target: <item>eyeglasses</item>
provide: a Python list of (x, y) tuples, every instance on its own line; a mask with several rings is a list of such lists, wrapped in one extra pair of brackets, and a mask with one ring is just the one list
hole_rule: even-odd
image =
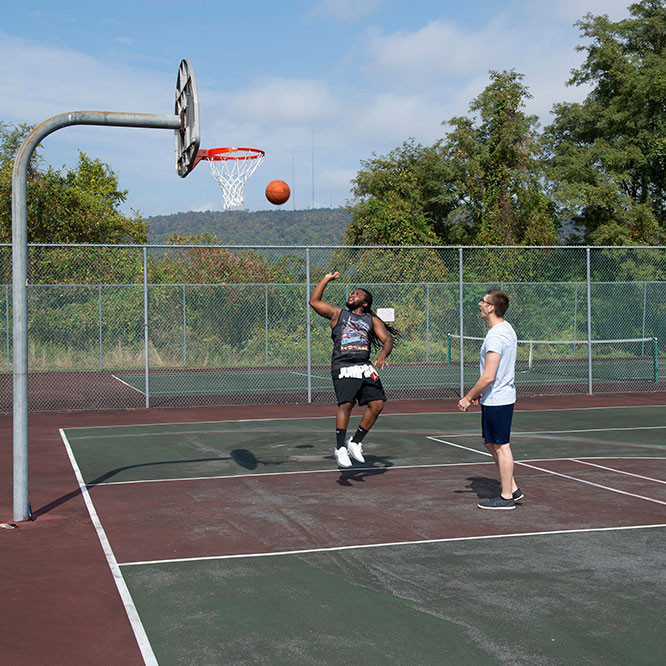
[(481, 303), (482, 302), (486, 304), (495, 306), (494, 305), (494, 303), (484, 300), (486, 299), (481, 299)]

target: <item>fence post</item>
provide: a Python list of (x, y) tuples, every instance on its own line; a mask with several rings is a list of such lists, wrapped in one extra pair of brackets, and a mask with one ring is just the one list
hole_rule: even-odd
[(6, 307), (6, 345), (7, 363), (7, 367), (8, 373), (10, 370), (10, 332), (9, 321), (10, 323), (9, 314), (9, 285), (5, 285), (5, 289), (6, 295), (5, 299)]
[(269, 345), (268, 322), (269, 319), (268, 314), (268, 284), (265, 284), (265, 365), (268, 366), (268, 343)]
[(102, 321), (102, 286), (101, 283), (98, 287), (98, 292), (99, 310), (98, 314), (99, 322), (99, 367), (101, 371), (103, 368), (103, 334), (102, 330), (103, 326)]
[(306, 247), (306, 292), (305, 296), (306, 314), (307, 357), (307, 399), (308, 403), (312, 403), (311, 360), (311, 316), (309, 304), (310, 284), (310, 249)]
[(574, 307), (573, 333), (573, 339), (574, 343), (572, 346), (572, 357), (575, 361), (576, 353), (577, 331), (577, 321), (578, 299), (578, 282), (575, 282)]
[(592, 395), (592, 333), (591, 310), (591, 277), (590, 254), (590, 249), (589, 245), (586, 249), (587, 299), (587, 327), (588, 349), (588, 393)]
[(186, 289), (184, 283), (182, 286), (182, 293), (183, 315), (183, 367), (186, 368), (187, 366), (187, 330), (186, 307)]
[(145, 365), (145, 407), (150, 408), (149, 385), (149, 335), (148, 312), (148, 296), (147, 263), (147, 249), (145, 245), (143, 247), (143, 287), (144, 309), (144, 343)]
[(463, 309), (463, 247), (459, 247), (459, 323), (460, 343), (459, 347), (460, 369), (460, 397), (464, 397), (464, 373), (463, 332), (464, 334), (463, 327), (464, 318)]
[[(644, 282), (643, 297), (643, 303), (642, 326), (642, 332), (641, 337), (644, 338), (647, 336), (645, 331), (646, 327), (646, 315), (647, 293), (647, 281)], [(642, 344), (642, 349), (641, 354), (644, 355), (644, 341)]]
[(430, 285), (426, 283), (426, 364), (429, 360), (429, 339), (430, 317)]

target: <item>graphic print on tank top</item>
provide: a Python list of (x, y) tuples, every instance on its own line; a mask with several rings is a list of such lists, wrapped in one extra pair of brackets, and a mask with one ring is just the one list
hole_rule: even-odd
[(363, 319), (357, 319), (356, 321), (350, 317), (344, 324), (340, 342), (340, 350), (342, 353), (353, 352), (366, 352), (370, 350), (369, 338), (367, 324)]

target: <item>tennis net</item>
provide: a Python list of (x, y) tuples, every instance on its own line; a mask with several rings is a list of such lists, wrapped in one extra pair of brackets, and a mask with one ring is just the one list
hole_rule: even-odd
[[(648, 381), (657, 383), (659, 379), (659, 366), (657, 337), (607, 340), (518, 340), (516, 364), (516, 372), (524, 374), (556, 376), (563, 382), (591, 378), (599, 380), (626, 381)], [(483, 342), (484, 337), (462, 336), (464, 365), (475, 365), (479, 358), (472, 360), (471, 350), (478, 352)], [(461, 342), (459, 334), (447, 334), (447, 363), (459, 365)]]

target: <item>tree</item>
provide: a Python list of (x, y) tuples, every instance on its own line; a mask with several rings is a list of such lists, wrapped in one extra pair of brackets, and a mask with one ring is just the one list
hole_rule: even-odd
[(430, 245), (438, 243), (439, 239), (433, 228), (437, 221), (446, 215), (446, 210), (442, 210), (440, 195), (444, 166), (437, 147), (424, 147), (410, 139), (385, 156), (375, 156), (362, 162), (362, 168), (352, 182), (353, 202), (349, 209), (352, 219), (346, 230), (346, 240), (348, 244), (387, 245)]
[(452, 128), (443, 145), (452, 175), (451, 182), (459, 203), (451, 216), (453, 222), (466, 228), (477, 244), (493, 245), (552, 244), (556, 239), (552, 205), (543, 190), (536, 116), (527, 116), (522, 109), (530, 95), (522, 81), (523, 75), (512, 71), (490, 72), (491, 82), (481, 94), (470, 103), (470, 111), (477, 114), (477, 118), (455, 117), (447, 122)]
[(348, 244), (445, 244), (482, 244), (497, 245), (520, 244), (553, 244), (556, 240), (552, 203), (543, 189), (539, 139), (536, 118), (525, 114), (522, 109), (529, 94), (521, 82), (523, 76), (513, 71), (490, 72), (491, 83), (470, 105), (470, 111), (478, 117), (456, 117), (445, 123), (453, 127), (447, 136), (428, 148), (409, 141), (382, 158), (376, 156), (365, 162), (353, 182), (354, 201), (350, 209), (352, 217), (346, 236)]
[[(28, 242), (55, 243), (102, 243), (145, 242), (147, 235), (147, 226), (135, 211), (130, 217), (121, 213), (118, 206), (126, 200), (127, 191), (118, 189), (118, 178), (111, 168), (97, 159), (92, 159), (80, 151), (76, 168), (61, 172), (50, 167), (41, 171), (39, 155), (33, 155), (28, 172), (27, 194)], [(12, 222), (11, 213), (11, 187), (13, 163), (16, 151), (31, 128), (25, 124), (15, 128), (0, 122), (0, 242), (10, 242)]]
[(591, 85), (592, 89), (582, 103), (561, 103), (554, 106), (555, 120), (546, 132), (551, 188), (563, 218), (570, 219), (574, 230), (587, 243), (608, 245), (657, 244), (664, 242), (666, 232), (666, 9), (663, 0), (644, 0), (629, 6), (630, 18), (613, 23), (606, 15), (596, 16), (588, 14), (576, 24), (589, 43), (577, 49), (586, 52), (586, 59), (580, 68), (573, 70), (569, 85)]

